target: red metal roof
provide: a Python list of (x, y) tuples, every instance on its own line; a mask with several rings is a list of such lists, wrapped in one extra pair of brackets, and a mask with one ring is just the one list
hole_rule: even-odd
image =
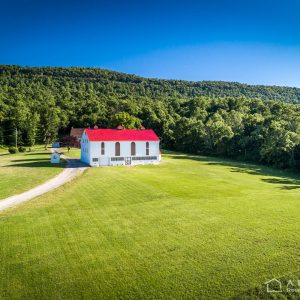
[(121, 130), (115, 129), (84, 129), (87, 134), (90, 141), (160, 141), (160, 140), (157, 136), (153, 130), (149, 130), (125, 129)]

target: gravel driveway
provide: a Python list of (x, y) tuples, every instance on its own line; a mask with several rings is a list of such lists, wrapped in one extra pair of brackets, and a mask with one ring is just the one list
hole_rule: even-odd
[(62, 159), (63, 158), (67, 160), (67, 164), (63, 171), (55, 177), (40, 185), (23, 193), (9, 197), (0, 201), (0, 211), (14, 206), (18, 204), (32, 199), (56, 188), (62, 185), (71, 180), (78, 175), (80, 175), (84, 170), (89, 167), (85, 164), (84, 164), (77, 159), (67, 158), (62, 155)]

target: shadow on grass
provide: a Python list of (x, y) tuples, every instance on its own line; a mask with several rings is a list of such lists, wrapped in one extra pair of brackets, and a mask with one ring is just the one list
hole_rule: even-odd
[(39, 158), (41, 159), (37, 158), (36, 159), (34, 158), (30, 158), (28, 159), (20, 159), (10, 160), (13, 162), (32, 162), (41, 161), (45, 161), (49, 162), (50, 160), (50, 158)]
[(55, 168), (60, 167), (62, 168), (67, 166), (69, 168), (77, 168), (88, 167), (88, 165), (82, 162), (78, 159), (73, 158), (69, 159), (68, 160), (68, 164), (66, 160), (62, 159), (61, 158), (61, 162), (57, 164), (53, 163), (50, 162), (50, 159), (41, 158), (39, 159), (32, 159), (16, 160), (12, 161), (17, 163), (6, 165), (2, 167), (19, 167), (40, 168), (44, 168), (46, 167), (51, 168)]
[(42, 152), (36, 151), (38, 152), (32, 151), (34, 152), (21, 152), (13, 153), (13, 154), (8, 152), (2, 153), (0, 153), (0, 156), (9, 156), (7, 155), (16, 156), (22, 155), (26, 156), (35, 155), (35, 156), (40, 155), (50, 156), (51, 153), (47, 151), (48, 152)]
[(291, 171), (287, 171), (265, 166), (248, 163), (233, 161), (229, 159), (224, 159), (193, 155), (180, 154), (173, 152), (169, 152), (171, 158), (176, 159), (186, 159), (200, 161), (213, 166), (224, 166), (229, 168), (230, 172), (248, 174), (252, 175), (269, 176), (273, 176), (269, 178), (265, 178), (259, 179), (266, 183), (274, 184), (278, 185), (278, 188), (285, 190), (292, 190), (300, 188), (300, 174)]
[(64, 161), (58, 164), (52, 164), (50, 161), (50, 159), (46, 159), (42, 158), (43, 159), (29, 160), (14, 160), (18, 162), (18, 163), (6, 165), (3, 167), (19, 167), (38, 168), (43, 168), (47, 167), (51, 168), (64, 167), (65, 163)]
[(276, 178), (266, 178), (261, 180), (268, 183), (279, 184), (284, 186), (279, 187), (284, 190), (290, 190), (299, 189), (300, 187), (300, 180), (294, 179), (284, 178), (280, 179)]
[(49, 158), (51, 153), (48, 151), (43, 152), (37, 151), (38, 152), (32, 151), (34, 152), (23, 153), (27, 156), (34, 155), (42, 155), (49, 156)]
[(272, 280), (272, 276), (270, 279), (268, 284), (269, 289), (276, 292), (267, 292), (267, 284), (264, 283), (257, 287), (248, 290), (229, 299), (232, 300), (259, 299), (296, 299), (300, 299), (300, 289), (298, 285), (298, 281), (300, 277), (300, 271), (285, 276), (280, 278), (276, 278), (276, 280)]

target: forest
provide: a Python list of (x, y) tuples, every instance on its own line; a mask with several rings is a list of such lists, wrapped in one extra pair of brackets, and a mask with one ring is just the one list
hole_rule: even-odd
[(278, 167), (300, 169), (300, 89), (296, 88), (271, 86), (255, 86), (237, 83), (205, 81), (197, 82), (174, 80), (150, 79), (97, 68), (83, 68), (25, 67), (0, 65), (0, 145), (13, 145), (16, 138), (15, 133), (17, 128), (19, 145), (31, 146), (37, 143), (50, 143), (68, 134), (71, 127), (91, 127), (95, 125), (106, 128), (122, 123), (126, 128), (138, 128), (142, 125), (155, 131), (161, 139), (162, 148), (190, 153), (221, 156), (271, 165)]

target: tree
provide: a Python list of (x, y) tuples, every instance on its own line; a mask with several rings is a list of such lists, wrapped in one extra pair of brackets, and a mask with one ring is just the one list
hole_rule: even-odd
[(41, 117), (40, 130), (41, 138), (44, 143), (46, 148), (49, 143), (54, 141), (54, 140), (57, 136), (60, 121), (59, 116), (59, 108), (53, 107), (45, 107), (41, 112), (40, 119)]
[(125, 128), (130, 129), (137, 129), (141, 128), (142, 124), (142, 122), (140, 119), (125, 112), (120, 112), (122, 113), (115, 114), (112, 118), (110, 124), (111, 122), (111, 126), (115, 128), (116, 127), (119, 125), (121, 125)]
[(193, 82), (174, 80), (149, 79), (131, 75), (93, 68), (34, 68), (11, 66), (0, 66), (0, 143), (15, 145), (16, 127), (18, 134), (18, 144), (31, 145), (37, 142), (48, 144), (60, 136), (65, 136), (69, 127), (91, 127), (95, 125), (103, 127), (115, 127), (121, 123), (126, 128), (140, 128), (141, 124), (154, 130), (161, 139), (161, 143), (164, 148), (208, 155), (220, 155), (285, 167), (300, 166), (300, 147), (298, 142), (300, 118), (300, 106), (291, 103), (300, 103), (300, 88), (251, 86), (236, 83), (218, 82)]
[(27, 121), (28, 126), (25, 131), (24, 138), (24, 144), (28, 146), (32, 146), (35, 145), (36, 140), (38, 132), (38, 126), (40, 119), (40, 117), (38, 113), (37, 112), (33, 112)]
[(64, 136), (61, 140), (62, 145), (68, 148), (68, 153), (70, 149), (72, 147), (78, 147), (79, 143), (78, 139), (77, 138), (73, 136), (67, 135), (68, 136)]
[(200, 121), (194, 118), (182, 118), (177, 121), (176, 126), (176, 130), (174, 130), (174, 135), (175, 141), (174, 145), (178, 150), (187, 152), (192, 153), (198, 153), (204, 150), (204, 138), (203, 140), (204, 132), (204, 124)]
[(231, 128), (218, 113), (215, 113), (209, 120), (205, 125), (206, 144), (209, 150), (216, 150), (217, 153), (220, 154), (224, 152), (224, 150), (225, 142), (229, 140), (234, 136), (233, 132)]
[(299, 144), (300, 140), (300, 136), (298, 133), (290, 131), (285, 127), (287, 126), (286, 122), (280, 121), (272, 121), (270, 127), (264, 131), (266, 131), (264, 142), (261, 147), (260, 154), (262, 160), (268, 163), (272, 163), (280, 167), (292, 167), (295, 165), (294, 152), (295, 147)]

